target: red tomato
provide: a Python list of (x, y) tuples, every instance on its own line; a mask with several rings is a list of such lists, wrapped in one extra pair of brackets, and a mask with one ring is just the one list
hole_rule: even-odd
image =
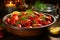
[(43, 20), (41, 19), (37, 19), (33, 21), (38, 24), (42, 24), (43, 22)]
[(21, 24), (24, 26), (30, 26), (32, 23), (32, 21), (30, 20), (21, 20)]
[(12, 16), (12, 19), (18, 21), (19, 17), (17, 16)]
[(21, 24), (18, 24), (17, 27), (21, 28), (22, 27)]
[(14, 14), (11, 16), (18, 16), (18, 14)]
[(26, 28), (32, 28), (32, 26), (26, 26)]
[(12, 19), (11, 19), (10, 23), (11, 25), (15, 25), (16, 21)]
[(34, 19), (40, 19), (39, 16), (35, 15)]
[(34, 20), (34, 17), (30, 16), (29, 17), (30, 20)]
[(42, 13), (40, 13), (39, 16), (44, 16), (44, 14)]
[(51, 23), (50, 21), (44, 21), (43, 25), (47, 25)]
[(26, 15), (26, 12), (22, 12), (22, 16)]
[(31, 20), (26, 20), (26, 25), (29, 26), (33, 23), (32, 22)]
[(24, 26), (26, 26), (26, 20), (21, 20), (21, 24)]
[(43, 24), (44, 26), (49, 24), (48, 23), (46, 20)]
[(10, 18), (7, 18), (6, 21), (8, 23), (10, 23)]
[(47, 20), (51, 21), (52, 23), (52, 17), (51, 16), (47, 16), (46, 19)]
[(41, 24), (33, 24), (33, 27), (41, 27), (43, 25)]

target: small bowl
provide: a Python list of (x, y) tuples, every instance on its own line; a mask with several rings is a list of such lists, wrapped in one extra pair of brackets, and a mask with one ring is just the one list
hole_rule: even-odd
[(35, 6), (32, 6), (32, 9), (37, 11), (44, 12), (55, 12), (57, 9), (54, 5), (50, 4), (43, 4), (47, 7), (45, 9), (41, 9)]
[(15, 35), (23, 37), (28, 37), (37, 36), (42, 34), (46, 32), (47, 31), (47, 27), (48, 27), (55, 23), (56, 22), (56, 18), (52, 15), (48, 14), (45, 15), (49, 15), (52, 16), (53, 20), (54, 21), (50, 24), (39, 28), (20, 28), (7, 24), (5, 21), (8, 16), (12, 14), (7, 14), (7, 15), (3, 17), (3, 22), (6, 26), (7, 31)]

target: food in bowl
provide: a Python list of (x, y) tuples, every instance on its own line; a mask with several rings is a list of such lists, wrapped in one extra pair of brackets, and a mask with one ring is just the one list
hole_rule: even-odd
[(41, 12), (31, 11), (33, 10), (29, 10), (25, 11), (20, 11), (22, 12), (15, 11), (11, 13), (12, 14), (8, 16), (5, 20), (6, 23), (13, 26), (21, 28), (38, 28), (49, 25), (50, 24), (53, 22), (53, 17), (49, 15), (45, 15), (45, 14)]

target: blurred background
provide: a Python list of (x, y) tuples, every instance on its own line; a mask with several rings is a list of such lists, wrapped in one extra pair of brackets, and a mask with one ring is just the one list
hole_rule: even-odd
[[(60, 7), (60, 3), (59, 5), (60, 1), (60, 0), (32, 0), (28, 1), (30, 0), (25, 0), (26, 3), (30, 5), (31, 3), (32, 5), (36, 2), (34, 1), (39, 1), (43, 3), (50, 4), (52, 4), (56, 6), (58, 5), (59, 9)], [(0, 15), (1, 13), (0, 17), (3, 17), (5, 14), (5, 9), (4, 4), (5, 0), (0, 0)], [(15, 1), (17, 0), (12, 0)]]

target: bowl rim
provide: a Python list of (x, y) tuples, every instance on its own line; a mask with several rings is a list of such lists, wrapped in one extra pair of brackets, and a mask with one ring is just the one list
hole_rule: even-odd
[(8, 27), (9, 25), (11, 29), (12, 28), (22, 30), (33, 29), (38, 29), (47, 27), (53, 25), (56, 21), (56, 20), (55, 16), (54, 16), (50, 14), (45, 13), (47, 14), (45, 15), (49, 15), (53, 17), (54, 21), (50, 24), (45, 26), (33, 28), (29, 28), (23, 27), (19, 28), (15, 26), (12, 27), (12, 25), (6, 23), (5, 20), (7, 17), (8, 16), (12, 14), (8, 14), (4, 16), (2, 20), (4, 24), (8, 25)]

